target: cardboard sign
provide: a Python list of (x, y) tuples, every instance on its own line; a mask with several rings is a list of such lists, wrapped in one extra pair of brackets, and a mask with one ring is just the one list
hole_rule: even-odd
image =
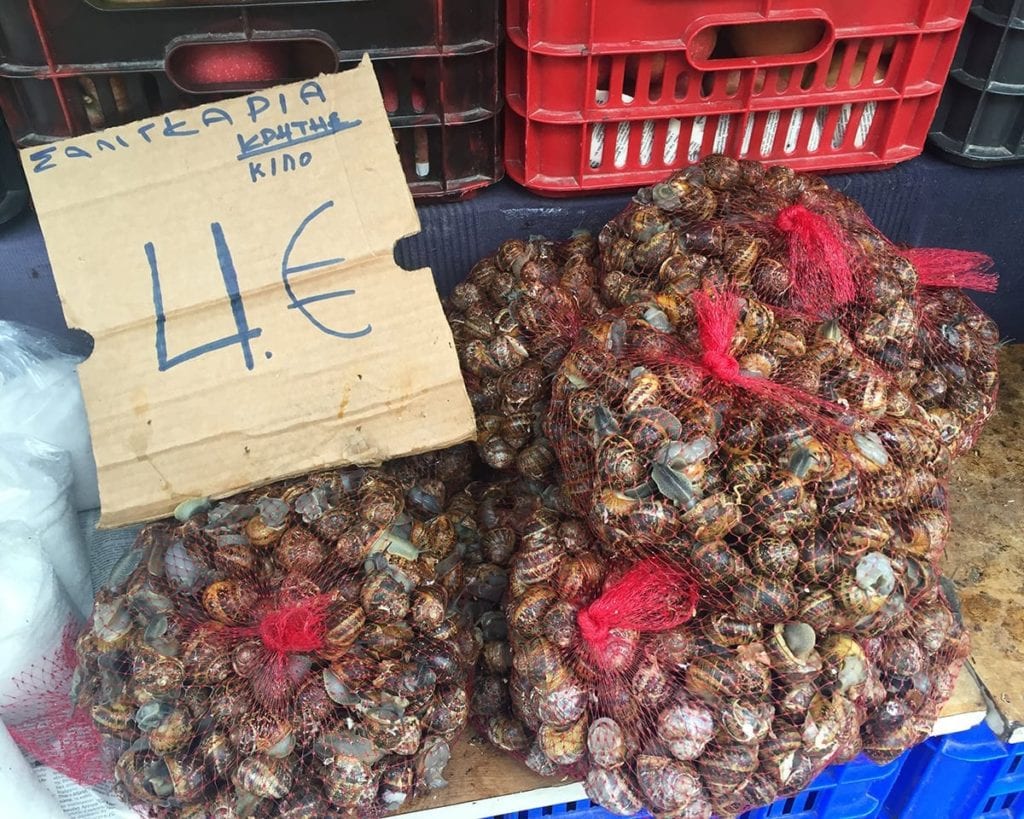
[(366, 59), (354, 70), (171, 114), (21, 152), (69, 326), (82, 328), (95, 337), (95, 352), (80, 368), (98, 469), (104, 527), (166, 516), (183, 498), (223, 496), (280, 478), (338, 464), (371, 464), (464, 441), (476, 433), (451, 336), (429, 270), (403, 271), (392, 260), (395, 240), (420, 230), (372, 68)]

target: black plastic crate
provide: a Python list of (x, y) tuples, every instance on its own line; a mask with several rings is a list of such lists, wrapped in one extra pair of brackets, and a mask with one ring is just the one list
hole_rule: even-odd
[[(474, 80), (480, 90), (495, 80), (483, 72), (494, 69), (494, 55), (486, 53), (437, 59), (433, 58), (374, 62), (407, 181), (414, 196), (421, 198), (460, 196), (498, 180), (502, 174), (499, 119), (497, 113), (485, 107), (444, 110), (458, 101), (472, 106)], [(198, 94), (181, 91), (162, 71), (105, 74), (99, 73), (51, 78), (0, 78), (0, 100), (17, 143), (24, 146), (108, 128), (146, 117), (209, 102), (228, 94)], [(446, 75), (458, 70), (460, 83)]]
[(250, 39), (302, 36), (327, 43), (343, 61), (357, 59), (366, 51), (372, 56), (419, 56), (477, 51), (496, 46), (500, 22), (498, 0), (319, 0), (315, 2), (199, 0), (1, 0), (0, 5), (0, 74), (25, 76), (107, 65), (113, 70), (150, 70), (163, 65), (169, 49), (186, 44), (207, 42), (215, 38)]
[(0, 117), (0, 224), (8, 221), (20, 213), (26, 205), (28, 199), (27, 186), (17, 153), (2, 117)]
[(975, 166), (982, 166), (1024, 162), (1024, 0), (980, 0), (973, 5), (966, 22), (950, 74), (929, 137), (931, 144), (952, 161)]
[(99, 130), (133, 120), (342, 69), (356, 63), (366, 52), (371, 56), (412, 192), (418, 197), (457, 197), (497, 180), (503, 173), (497, 124), (501, 107), (498, 68), (501, 0), (157, 0), (0, 0), (0, 103), (17, 143), (28, 145)]

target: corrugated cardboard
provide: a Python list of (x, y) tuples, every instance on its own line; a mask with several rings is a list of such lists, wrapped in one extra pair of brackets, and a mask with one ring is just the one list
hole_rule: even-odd
[[(393, 242), (420, 229), (371, 66), (366, 58), (357, 69), (22, 152), (69, 327), (80, 327), (95, 336), (95, 352), (80, 368), (99, 473), (103, 527), (163, 517), (187, 497), (218, 496), (329, 465), (378, 463), (389, 458), (443, 447), (473, 437), (475, 426), (450, 334), (428, 270), (403, 271), (392, 261)], [(250, 350), (237, 341), (242, 328)]]

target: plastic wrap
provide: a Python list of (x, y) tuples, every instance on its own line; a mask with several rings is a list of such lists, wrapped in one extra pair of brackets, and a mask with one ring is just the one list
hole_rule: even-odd
[(62, 646), (69, 631), (74, 632), (81, 626), (81, 620), (45, 553), (40, 547), (38, 536), (22, 524), (0, 524), (0, 664), (0, 716), (9, 726), (18, 726), (38, 718), (46, 712), (46, 702), (36, 699), (34, 690), (26, 690), (26, 676), (36, 674), (49, 678), (70, 677), (70, 669), (63, 668)]
[(47, 557), (80, 616), (84, 618), (91, 610), (93, 597), (90, 570), (82, 536), (70, 493), (73, 475), (68, 453), (40, 440), (0, 434), (0, 522), (19, 522), (31, 531), (38, 546)]
[(77, 511), (98, 508), (99, 502), (95, 461), (93, 456), (89, 428), (76, 368), (82, 359), (61, 351), (54, 340), (42, 331), (12, 322), (0, 321), (0, 430), (37, 438), (69, 453), (74, 474), (73, 491), (73, 505)]
[(16, 810), (18, 816), (27, 816), (36, 819), (66, 819), (66, 815), (55, 798), (41, 783), (13, 740), (5, 725), (0, 721), (0, 803), (6, 806), (7, 810)]

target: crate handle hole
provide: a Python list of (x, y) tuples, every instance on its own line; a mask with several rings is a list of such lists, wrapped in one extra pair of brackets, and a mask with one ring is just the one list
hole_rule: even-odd
[(704, 69), (797, 64), (818, 59), (834, 41), (834, 31), (829, 20), (816, 17), (805, 17), (797, 19), (764, 19), (742, 23), (706, 24), (695, 31), (688, 39), (689, 58), (695, 67)]
[(286, 82), (312, 78), (322, 73), (334, 73), (338, 67), (337, 53), (331, 44), (319, 38), (309, 37), (283, 40), (268, 39), (248, 40), (210, 40), (199, 42), (180, 42), (169, 47), (165, 63), (168, 78), (182, 90), (191, 93), (209, 93), (250, 91)]

